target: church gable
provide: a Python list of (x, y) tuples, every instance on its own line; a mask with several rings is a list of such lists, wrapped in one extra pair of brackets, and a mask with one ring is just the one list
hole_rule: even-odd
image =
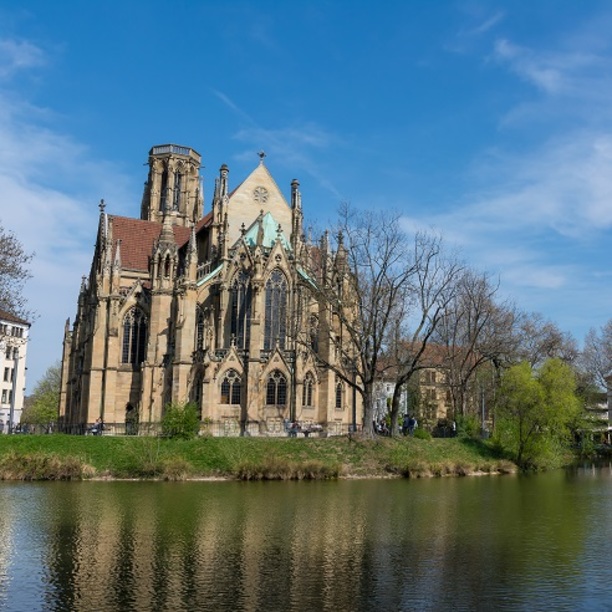
[(291, 209), (265, 165), (262, 161), (258, 166), (229, 196), (228, 216), (229, 228), (229, 243), (234, 244), (240, 236), (240, 228), (243, 221), (248, 228), (255, 221), (262, 210), (265, 214), (270, 213), (276, 222), (281, 224), (282, 229), (289, 234), (291, 227)]

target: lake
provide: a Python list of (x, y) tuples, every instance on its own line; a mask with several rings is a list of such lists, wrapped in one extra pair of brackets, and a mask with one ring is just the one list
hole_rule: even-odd
[(530, 476), (493, 476), (414, 480), (375, 480), (327, 482), (199, 482), (177, 483), (139, 482), (0, 483), (0, 609), (8, 611), (129, 610), (330, 610), (612, 610), (612, 571), (608, 549), (612, 540), (612, 467), (604, 466)]

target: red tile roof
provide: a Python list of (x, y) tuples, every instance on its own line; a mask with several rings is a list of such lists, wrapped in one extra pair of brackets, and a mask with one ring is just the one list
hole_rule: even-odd
[[(152, 254), (154, 242), (159, 238), (162, 227), (161, 223), (119, 216), (109, 216), (111, 227), (113, 243), (113, 259), (115, 254), (117, 240), (121, 240), (121, 265), (125, 269), (145, 272), (149, 270), (149, 259)], [(174, 225), (173, 230), (175, 240), (179, 248), (185, 245), (189, 240), (191, 233), (191, 228)], [(209, 213), (196, 224), (196, 234), (210, 222), (213, 214)]]

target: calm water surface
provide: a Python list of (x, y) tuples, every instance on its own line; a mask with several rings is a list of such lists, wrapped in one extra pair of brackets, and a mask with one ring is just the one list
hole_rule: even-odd
[(111, 482), (0, 484), (0, 611), (124, 610), (347, 610), (612, 610), (612, 565), (609, 552), (612, 540), (612, 467), (523, 477), (492, 477), (406, 481), (360, 481), (317, 483), (244, 483), (222, 482), (175, 483)]

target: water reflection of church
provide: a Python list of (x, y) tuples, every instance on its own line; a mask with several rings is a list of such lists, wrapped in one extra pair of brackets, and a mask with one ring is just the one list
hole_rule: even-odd
[[(193, 401), (200, 409), (201, 419), (214, 433), (231, 434), (242, 430), (254, 434), (282, 433), (285, 418), (321, 424), (331, 433), (348, 429), (351, 397), (343, 382), (316, 357), (334, 363), (331, 338), (342, 341), (328, 310), (318, 303), (311, 288), (322, 283), (341, 288), (342, 278), (335, 273), (334, 257), (325, 244), (311, 247), (303, 237), (303, 214), (298, 180), (292, 180), (289, 203), (284, 197), (266, 167), (262, 153), (258, 167), (240, 184), (230, 191), (228, 166), (222, 165), (216, 181), (211, 209), (205, 214), (200, 175), (201, 157), (194, 149), (173, 145), (154, 146), (149, 153), (149, 172), (138, 219), (108, 214), (102, 201), (98, 231), (90, 275), (82, 281), (74, 326), (66, 325), (63, 356), (60, 421), (67, 430), (78, 431), (100, 416), (119, 432), (123, 426), (157, 424), (167, 403)], [(321, 274), (312, 279), (312, 260), (316, 256)]]

